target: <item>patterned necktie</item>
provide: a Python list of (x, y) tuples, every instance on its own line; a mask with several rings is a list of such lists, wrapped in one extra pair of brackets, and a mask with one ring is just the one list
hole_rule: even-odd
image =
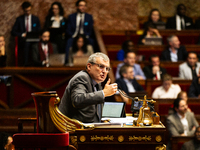
[(47, 60), (48, 52), (46, 48), (45, 48), (44, 49), (44, 53)]
[(82, 13), (80, 16), (80, 20), (79, 25), (78, 33), (79, 35), (82, 27)]
[[(101, 122), (102, 110), (102, 105), (101, 104), (97, 104), (97, 114), (99, 118), (99, 122)], [(99, 85), (97, 84), (95, 86), (97, 92), (99, 89)]]
[(27, 15), (27, 19), (26, 28), (26, 32), (30, 31), (29, 30), (29, 17)]

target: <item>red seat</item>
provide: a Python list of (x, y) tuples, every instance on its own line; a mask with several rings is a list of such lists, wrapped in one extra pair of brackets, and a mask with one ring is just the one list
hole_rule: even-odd
[(15, 148), (62, 148), (66, 147), (66, 149), (68, 149), (69, 143), (69, 133), (18, 133), (13, 135), (13, 143), (15, 146)]

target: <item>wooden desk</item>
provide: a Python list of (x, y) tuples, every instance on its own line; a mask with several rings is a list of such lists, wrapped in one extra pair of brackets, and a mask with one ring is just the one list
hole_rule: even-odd
[(156, 127), (140, 127), (126, 126), (120, 127), (119, 125), (113, 126), (106, 126), (108, 127), (101, 126), (92, 130), (76, 130), (78, 146), (78, 149), (83, 150), (81, 149), (94, 150), (103, 150), (101, 149), (108, 150), (139, 150), (137, 149), (146, 150), (154, 150), (157, 146), (165, 144), (165, 133), (166, 129), (164, 125), (161, 124)]

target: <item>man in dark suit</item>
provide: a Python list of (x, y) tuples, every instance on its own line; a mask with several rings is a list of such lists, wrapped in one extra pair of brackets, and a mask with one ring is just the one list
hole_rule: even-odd
[(43, 29), (40, 34), (40, 42), (33, 45), (32, 48), (32, 52), (31, 50), (32, 56), (31, 54), (32, 60), (32, 64), (35, 66), (44, 66), (49, 67), (49, 56), (54, 53), (58, 53), (57, 46), (54, 44), (49, 42), (50, 37), (50, 33), (47, 29)]
[(169, 17), (166, 24), (166, 28), (169, 29), (183, 30), (186, 29), (191, 29), (195, 28), (193, 26), (193, 22), (192, 18), (188, 17), (184, 14), (186, 13), (186, 8), (184, 4), (179, 4), (177, 7), (177, 14), (174, 16), (170, 18)]
[[(169, 132), (170, 137), (173, 136), (193, 136), (195, 132), (196, 129), (199, 125), (195, 117), (193, 112), (191, 112), (187, 111), (188, 106), (185, 100), (177, 98), (174, 102), (174, 110), (175, 112), (167, 118), (167, 125)], [(167, 149), (170, 149), (171, 145), (170, 141), (169, 143), (168, 141)]]
[(169, 47), (167, 49), (162, 52), (161, 56), (161, 60), (164, 61), (170, 61), (174, 62), (181, 61), (186, 61), (187, 57), (187, 52), (185, 46), (180, 45), (180, 42), (177, 36), (176, 35), (172, 35), (167, 38), (167, 39)]
[(158, 55), (154, 54), (155, 55), (151, 55), (151, 58), (150, 56), (149, 60), (151, 64), (151, 65), (147, 66), (146, 65), (143, 69), (143, 71), (147, 79), (149, 79), (160, 80), (165, 73), (166, 75), (166, 69), (161, 67), (160, 66), (160, 59)]
[(93, 30), (93, 19), (92, 15), (89, 14), (85, 12), (86, 10), (86, 1), (84, 0), (79, 0), (76, 2), (77, 12), (70, 15), (69, 15), (67, 24), (67, 28), (66, 33), (68, 40), (67, 39), (66, 54), (66, 61), (67, 63), (69, 49), (71, 46), (74, 38), (79, 34), (84, 34), (88, 40), (91, 45), (93, 46), (94, 41), (93, 40), (91, 37)]
[(188, 97), (193, 97), (200, 98), (200, 71), (199, 71), (196, 78), (194, 78), (189, 88), (188, 95)]
[(22, 8), (24, 12), (25, 13), (17, 18), (15, 23), (12, 29), (11, 34), (18, 37), (18, 42), (19, 56), (19, 60), (23, 60), (23, 62), (19, 62), (21, 66), (22, 65), (28, 65), (29, 55), (29, 51), (31, 44), (30, 42), (26, 42), (26, 38), (27, 32), (39, 32), (40, 30), (40, 23), (39, 18), (31, 14), (31, 12), (32, 6), (30, 2), (25, 2), (22, 4)]
[(66, 88), (60, 104), (59, 106), (59, 110), (65, 115), (69, 117), (69, 118), (76, 119), (85, 123), (97, 122), (101, 122), (102, 109), (105, 97), (107, 97), (112, 95), (116, 93), (117, 89), (117, 85), (116, 83), (112, 84), (110, 84), (110, 78), (105, 85), (104, 89), (102, 91), (101, 83), (106, 79), (107, 75), (110, 70), (110, 63), (109, 59), (106, 54), (100, 53), (93, 53), (89, 58), (86, 66), (86, 70), (82, 71), (81, 71), (74, 76), (69, 82)]

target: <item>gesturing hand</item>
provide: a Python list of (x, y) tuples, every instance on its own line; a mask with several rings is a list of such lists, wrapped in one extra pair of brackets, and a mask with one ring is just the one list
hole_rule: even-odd
[(116, 83), (110, 84), (110, 80), (111, 82), (110, 78), (105, 85), (104, 90), (103, 88), (104, 95), (105, 97), (110, 96), (116, 93), (117, 89), (117, 84)]

